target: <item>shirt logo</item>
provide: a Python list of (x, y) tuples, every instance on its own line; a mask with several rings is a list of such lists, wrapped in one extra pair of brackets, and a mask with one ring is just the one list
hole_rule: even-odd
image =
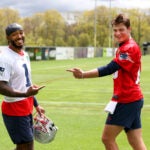
[(5, 68), (1, 67), (0, 68), (0, 75), (2, 76), (5, 70)]
[(128, 53), (120, 53), (119, 56), (119, 60), (127, 60), (133, 63), (135, 62), (131, 59), (131, 58)]

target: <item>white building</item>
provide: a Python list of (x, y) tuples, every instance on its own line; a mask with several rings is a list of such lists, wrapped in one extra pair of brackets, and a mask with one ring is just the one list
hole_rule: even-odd
[(65, 19), (66, 23), (70, 25), (70, 24), (74, 24), (77, 23), (79, 18), (82, 14), (82, 12), (61, 12), (62, 17)]

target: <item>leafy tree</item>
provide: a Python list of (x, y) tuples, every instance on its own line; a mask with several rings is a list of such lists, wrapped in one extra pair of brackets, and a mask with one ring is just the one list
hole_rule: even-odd
[[(93, 10), (77, 13), (80, 14), (78, 18), (76, 18), (76, 23), (72, 24), (68, 24), (58, 11), (54, 10), (49, 10), (42, 13), (37, 13), (29, 17), (21, 18), (18, 12), (14, 9), (6, 8), (0, 9), (0, 16), (1, 20), (0, 25), (0, 45), (7, 45), (7, 42), (5, 34), (5, 29), (7, 25), (14, 22), (18, 22), (24, 26), (26, 37), (26, 45), (35, 46), (90, 46), (94, 46), (94, 38), (96, 34), (96, 47), (108, 47), (109, 45), (113, 46), (112, 32), (111, 21), (118, 13), (118, 8), (112, 8), (110, 9), (104, 6), (100, 6)], [(138, 9), (124, 9), (120, 8), (119, 11), (120, 12), (128, 14), (131, 20), (132, 34), (133, 38), (138, 42), (141, 47), (142, 43), (146, 41), (150, 42), (150, 35), (148, 34), (150, 29), (150, 8), (146, 11), (142, 11)], [(96, 14), (96, 19), (95, 17)]]
[[(37, 46), (35, 45), (44, 45), (42, 44), (43, 42), (41, 35), (41, 30), (43, 22), (43, 14), (38, 13), (32, 16), (33, 17), (28, 17), (24, 19), (24, 29), (27, 36), (26, 39), (27, 39), (26, 42), (28, 44), (33, 45)], [(29, 40), (29, 44), (28, 42)]]
[(56, 46), (66, 46), (66, 44), (63, 39), (62, 37), (57, 37), (56, 40)]
[(79, 37), (79, 42), (78, 40), (79, 44), (80, 47), (85, 47), (89, 46), (89, 42), (90, 40), (89, 39), (89, 35), (85, 33), (82, 33)]
[(57, 37), (63, 37), (64, 35), (64, 30), (63, 32), (64, 24), (64, 20), (60, 14), (61, 13), (56, 12), (58, 11), (53, 10), (49, 10), (45, 12), (44, 15), (43, 31), (42, 37), (46, 39), (50, 39), (52, 41), (52, 45), (55, 46), (56, 46), (57, 43), (56, 42)]
[(2, 8), (4, 9), (0, 9), (0, 19), (1, 17), (0, 26), (0, 44), (3, 45), (7, 45), (7, 42), (5, 33), (5, 29), (7, 25), (12, 23), (16, 22), (20, 23), (21, 21), (21, 19), (19, 15), (18, 11), (17, 11), (13, 9), (7, 8)]
[(77, 38), (73, 35), (72, 35), (68, 37), (68, 46), (78, 47), (76, 46), (78, 46), (78, 42)]

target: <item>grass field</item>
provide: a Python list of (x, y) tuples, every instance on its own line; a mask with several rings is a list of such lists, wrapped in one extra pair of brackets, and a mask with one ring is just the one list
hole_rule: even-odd
[[(73, 78), (72, 74), (65, 70), (74, 67), (79, 67), (85, 70), (92, 69), (99, 66), (103, 65), (109, 62), (112, 58), (93, 58), (91, 59), (84, 59), (53, 61), (35, 61), (31, 63), (32, 67), (32, 74), (33, 82), (38, 85), (45, 85), (46, 87), (40, 91), (40, 92), (37, 96), (40, 104), (45, 108), (47, 116), (51, 118), (59, 128), (58, 132), (55, 139), (52, 143), (46, 144), (40, 144), (35, 141), (35, 150), (104, 150), (104, 147), (100, 139), (105, 120), (107, 114), (103, 111), (106, 104), (110, 99), (112, 94), (112, 76), (102, 77), (104, 78), (87, 79), (83, 79), (79, 80)], [(150, 122), (150, 76), (150, 66), (149, 68), (150, 60), (150, 56), (143, 56), (142, 61), (143, 61), (141, 79), (141, 85), (145, 99), (145, 104), (142, 112), (143, 132), (144, 140), (148, 148), (150, 142), (150, 134), (149, 130)], [(1, 116), (0, 117), (0, 140), (1, 138), (0, 146), (0, 150), (13, 150), (14, 146), (10, 140), (3, 123)], [(127, 142), (125, 133), (123, 131), (119, 136), (117, 140), (120, 150), (131, 150), (131, 149)]]

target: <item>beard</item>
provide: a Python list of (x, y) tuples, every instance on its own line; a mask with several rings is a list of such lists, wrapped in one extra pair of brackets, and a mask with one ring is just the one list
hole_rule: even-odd
[[(12, 44), (11, 45), (17, 49), (22, 49), (24, 45), (25, 44), (19, 45), (18, 46), (14, 40), (13, 40), (8, 41)], [(26, 38), (22, 38), (24, 44), (25, 39)]]

